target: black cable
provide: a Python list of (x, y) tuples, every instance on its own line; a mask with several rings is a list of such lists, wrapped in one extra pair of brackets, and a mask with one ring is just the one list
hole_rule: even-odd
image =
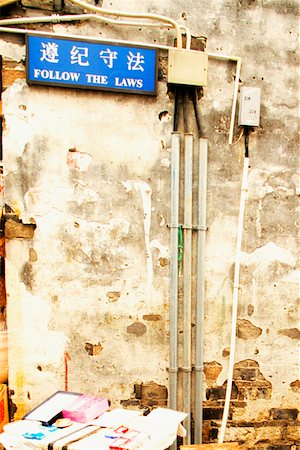
[(184, 129), (184, 133), (188, 133), (188, 89), (185, 85), (182, 89), (183, 101), (183, 113)]
[(245, 145), (245, 157), (249, 157), (249, 128), (248, 126), (244, 126)]
[(198, 136), (201, 137), (204, 135), (200, 117), (200, 111), (198, 105), (198, 99), (197, 88), (195, 88), (193, 89), (192, 98), (193, 102), (194, 110), (197, 126), (198, 132)]
[(174, 133), (176, 131), (178, 131), (178, 127), (179, 113), (179, 93), (177, 87), (175, 87), (175, 96), (174, 113), (173, 129)]

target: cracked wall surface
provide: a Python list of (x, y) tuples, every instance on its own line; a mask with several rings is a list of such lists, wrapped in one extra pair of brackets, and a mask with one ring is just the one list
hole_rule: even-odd
[[(17, 408), (15, 417), (20, 417), (54, 391), (63, 389), (65, 381), (64, 353), (70, 354), (68, 389), (109, 397), (115, 406), (148, 407), (167, 404), (168, 395), (169, 294), (170, 144), (175, 100), (165, 82), (166, 52), (160, 51), (160, 78), (157, 97), (150, 97), (46, 87), (28, 87), (25, 78), (25, 47), (21, 37), (0, 36), (0, 51), (3, 58), (3, 137), (5, 201), (11, 212), (6, 221), (6, 281), (9, 336), (9, 379), (12, 401)], [(298, 113), (296, 97), (298, 66), (296, 54), (298, 5), (294, 1), (184, 2), (143, 2), (111, 0), (110, 8), (165, 14), (190, 27), (193, 36), (207, 36), (207, 51), (242, 56), (241, 86), (259, 86), (262, 92), (261, 125), (250, 133), (250, 163), (242, 250), (233, 394), (227, 439), (237, 440), (247, 448), (265, 449), (269, 440), (275, 448), (292, 448), (298, 440), (296, 430), (299, 400), (299, 192)], [(209, 144), (208, 174), (204, 344), (204, 438), (213, 442), (222, 414), (228, 369), (235, 248), (243, 161), (243, 140), (234, 146), (227, 145), (235, 70), (234, 63), (209, 60), (208, 84), (200, 101), (202, 122)], [(84, 23), (46, 25), (53, 32), (128, 39), (128, 29), (84, 22)], [(150, 30), (143, 28), (130, 30), (130, 40), (173, 45), (174, 32), (164, 29)], [(179, 312), (179, 366), (181, 361), (183, 324), (181, 302)], [(36, 12), (37, 2), (21, 1), (26, 15)], [(47, 15), (61, 2), (42, 2)], [(193, 218), (196, 224), (197, 209), (195, 193)], [(8, 13), (19, 13), (19, 6), (12, 6)], [(193, 264), (193, 282), (195, 288), (196, 274)], [(195, 129), (193, 118), (189, 116), (190, 126)]]

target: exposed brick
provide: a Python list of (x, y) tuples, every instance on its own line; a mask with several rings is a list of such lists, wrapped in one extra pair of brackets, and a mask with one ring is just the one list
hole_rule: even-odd
[(248, 339), (254, 339), (258, 337), (262, 334), (262, 329), (256, 326), (249, 321), (249, 320), (242, 319), (237, 321), (237, 330), (236, 334), (239, 338), (247, 340)]
[(109, 302), (115, 302), (120, 298), (121, 294), (119, 291), (109, 291), (111, 292), (107, 292), (106, 294), (107, 298), (108, 296)]
[(237, 450), (241, 448), (238, 443), (230, 442), (231, 443), (226, 443), (218, 444), (220, 443), (204, 444), (184, 445), (180, 447), (180, 450)]
[(100, 342), (97, 344), (86, 343), (84, 349), (85, 347), (85, 351), (91, 356), (95, 356), (99, 354), (103, 349), (103, 347)]
[(140, 407), (141, 405), (141, 401), (137, 399), (128, 399), (126, 400), (121, 400), (120, 403), (122, 405), (125, 407)]
[(0, 257), (4, 257), (5, 255), (5, 239), (3, 235), (1, 238), (0, 236)]
[(52, 11), (54, 10), (53, 0), (22, 0), (21, 2), (22, 6), (27, 7), (35, 8)]
[(267, 380), (265, 378), (259, 369), (259, 365), (256, 361), (248, 359), (250, 360), (243, 360), (235, 364), (234, 369), (233, 376), (238, 392), (238, 400), (249, 399), (253, 400), (258, 399), (268, 399), (271, 397), (272, 389), (272, 384)]
[(18, 79), (24, 79), (26, 78), (26, 74), (25, 67), (22, 65), (12, 61), (3, 61), (2, 78), (3, 90), (13, 85), (14, 82)]
[(260, 399), (270, 399), (272, 391), (272, 386), (270, 382), (266, 381), (238, 381), (237, 379), (236, 384), (238, 391), (238, 399), (242, 400), (245, 399), (249, 399), (253, 400)]
[(11, 219), (8, 219), (5, 224), (5, 238), (8, 239), (22, 238), (25, 239), (33, 239), (36, 226), (31, 224), (24, 224), (20, 222), (17, 222)]
[(166, 386), (160, 385), (156, 383), (152, 382), (148, 383), (150, 384), (142, 384), (141, 397), (141, 401), (143, 406), (165, 406), (167, 405), (168, 393)]
[[(203, 411), (203, 419), (206, 420), (218, 420), (222, 419), (223, 412), (223, 408), (218, 406), (219, 407), (211, 407), (213, 406), (208, 407), (204, 406)], [(231, 412), (230, 410), (229, 419), (230, 420), (231, 418)]]
[(204, 372), (207, 384), (211, 386), (211, 385), (215, 384), (218, 377), (222, 370), (222, 365), (219, 363), (215, 361), (211, 361), (213, 362), (206, 362), (204, 365)]
[(242, 360), (236, 363), (235, 363), (234, 367), (235, 369), (240, 368), (254, 367), (259, 368), (259, 365), (257, 361), (250, 359), (245, 359), (247, 360)]
[(212, 400), (225, 399), (226, 391), (226, 389), (225, 388), (221, 386), (216, 386), (218, 387), (211, 387), (206, 389), (206, 399), (208, 400)]
[(139, 322), (134, 322), (134, 323), (127, 327), (127, 333), (136, 335), (137, 336), (141, 336), (146, 333), (147, 329), (147, 328), (143, 323)]
[(136, 399), (141, 399), (142, 397), (142, 384), (135, 384), (134, 387), (134, 392)]
[(272, 444), (264, 442), (259, 443), (252, 447), (252, 450), (296, 450), (296, 447), (295, 447), (293, 442), (286, 442), (280, 441), (280, 442)]
[(32, 248), (30, 248), (29, 251), (29, 261), (32, 262), (36, 262), (38, 258), (37, 259), (37, 254), (35, 250)]
[(290, 383), (290, 386), (292, 390), (296, 392), (300, 392), (300, 380), (295, 380), (294, 382)]
[(163, 407), (167, 406), (168, 396), (168, 391), (166, 386), (158, 384), (152, 381), (148, 383), (138, 383), (134, 384), (134, 394), (135, 398), (133, 398), (126, 400), (122, 400), (121, 403), (125, 406), (133, 406), (137, 404), (142, 407), (156, 407), (158, 406)]
[(285, 409), (277, 408), (274, 408), (270, 409), (269, 414), (270, 419), (277, 420), (284, 420), (293, 421), (297, 420), (298, 412), (299, 411), (295, 408), (283, 408)]
[(258, 373), (258, 369), (256, 368), (236, 368), (234, 371), (234, 379), (237, 380), (253, 381), (257, 379)]
[[(297, 441), (299, 442), (300, 440), (300, 431), (299, 433), (300, 427), (300, 423), (298, 422), (294, 422), (296, 423), (289, 423), (287, 427), (285, 429), (285, 433), (284, 437), (287, 439)], [(300, 443), (299, 444), (300, 446)]]
[(230, 349), (229, 347), (224, 349), (223, 348), (222, 355), (224, 358), (225, 358), (229, 356), (230, 354)]
[(4, 307), (6, 304), (6, 294), (5, 281), (4, 276), (0, 276), (0, 307)]
[(289, 329), (283, 329), (278, 331), (278, 335), (279, 334), (283, 335), (292, 339), (299, 340), (300, 340), (300, 330), (296, 328), (291, 328)]
[(158, 321), (162, 320), (162, 316), (157, 314), (147, 314), (142, 316), (143, 320), (150, 321)]

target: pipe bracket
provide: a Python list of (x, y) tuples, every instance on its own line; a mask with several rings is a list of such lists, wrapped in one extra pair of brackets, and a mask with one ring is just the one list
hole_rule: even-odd
[(193, 372), (192, 371), (192, 368), (190, 367), (180, 367), (179, 369), (184, 372), (189, 373)]
[(182, 226), (181, 224), (182, 229), (190, 230), (195, 231), (207, 231), (208, 228), (206, 226), (196, 225), (187, 225), (183, 224)]
[(205, 226), (198, 225), (200, 226), (194, 226), (193, 229), (199, 231), (207, 231), (208, 229), (208, 227), (204, 225)]
[(169, 373), (178, 373), (178, 368), (169, 368), (167, 369)]

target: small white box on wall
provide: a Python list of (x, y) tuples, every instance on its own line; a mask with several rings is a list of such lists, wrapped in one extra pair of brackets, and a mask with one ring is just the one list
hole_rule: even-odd
[(238, 126), (259, 126), (260, 116), (260, 111), (261, 91), (259, 88), (253, 87), (245, 87), (245, 86), (240, 89), (239, 113), (238, 120)]

